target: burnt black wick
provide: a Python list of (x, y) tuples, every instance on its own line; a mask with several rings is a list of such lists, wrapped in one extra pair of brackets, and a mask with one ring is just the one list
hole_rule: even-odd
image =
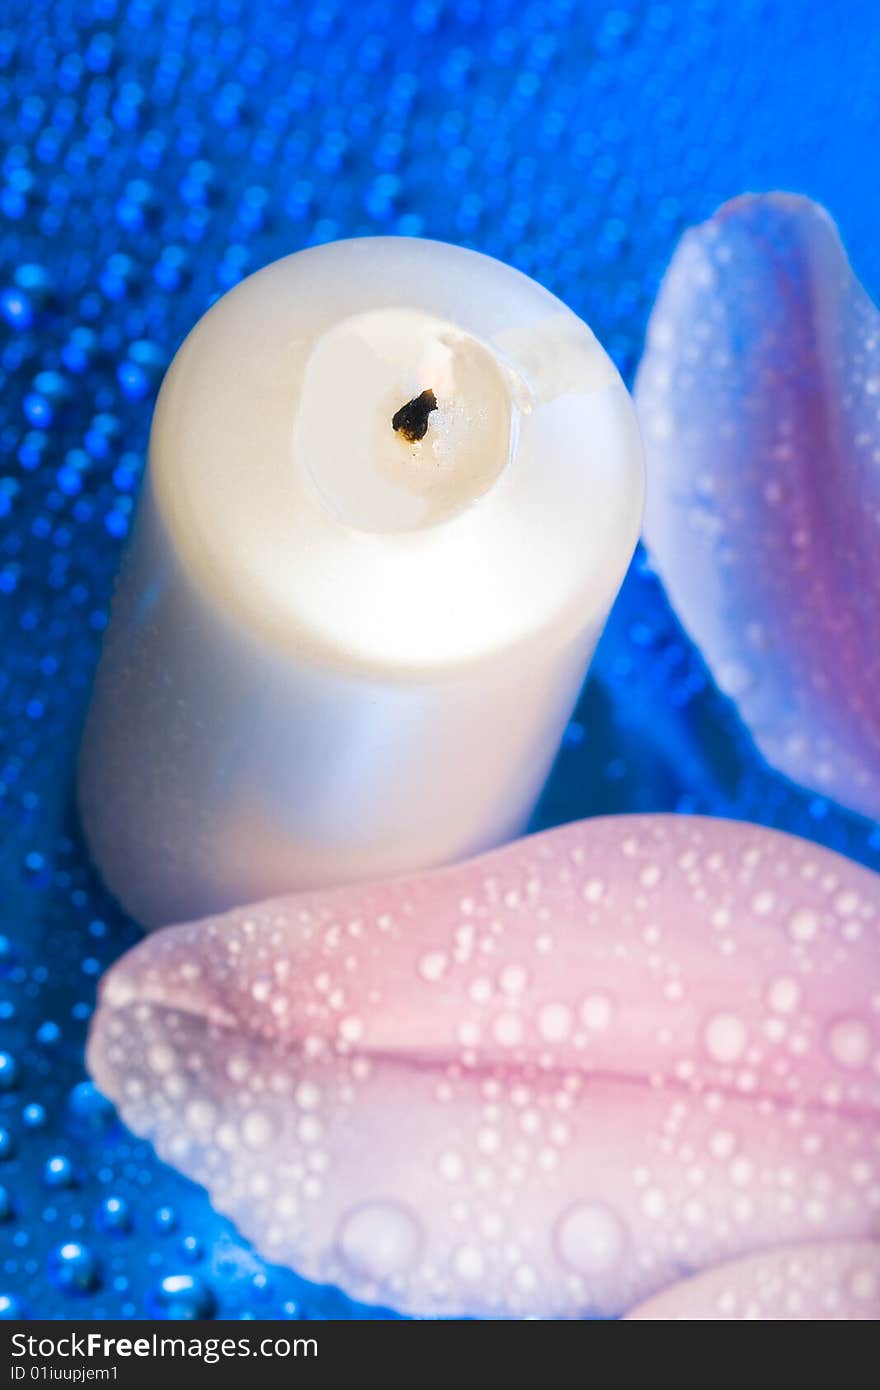
[(395, 431), (401, 433), (409, 442), (416, 442), (424, 438), (428, 427), (428, 420), (430, 413), (437, 409), (437, 401), (434, 391), (428, 388), (402, 406), (392, 417), (392, 426)]

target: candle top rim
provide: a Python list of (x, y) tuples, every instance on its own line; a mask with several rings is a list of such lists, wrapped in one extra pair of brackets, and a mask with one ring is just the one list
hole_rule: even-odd
[[(274, 644), (330, 661), (415, 674), (465, 667), (538, 637), (588, 625), (592, 607), (600, 623), (638, 538), (644, 487), (644, 466), (632, 402), (614, 367), (586, 324), (545, 288), (514, 268), (476, 251), (427, 238), (349, 238), (294, 253), (255, 272), (214, 304), (185, 339), (162, 385), (150, 441), (150, 490), (175, 554), (193, 579), (230, 617), (264, 632)], [(485, 346), (526, 384), (530, 397), (512, 459), (484, 493), (436, 524), (390, 532), (359, 531), (325, 507), (293, 445), (298, 386), (316, 341), (346, 317), (387, 309), (408, 309), (446, 321)]]

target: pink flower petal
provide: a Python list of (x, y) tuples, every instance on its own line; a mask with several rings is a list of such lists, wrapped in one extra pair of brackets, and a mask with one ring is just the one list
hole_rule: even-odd
[(880, 880), (870, 872), (814, 845), (756, 827), (683, 816), (601, 818), (529, 838), (461, 866), (416, 878), (293, 896), (155, 934), (121, 960), (106, 977), (88, 1051), (92, 1074), (134, 1130), (151, 1138), (161, 1156), (200, 1182), (266, 1256), (365, 1299), (420, 1313), (556, 1317), (617, 1314), (689, 1273), (785, 1240), (863, 1238), (880, 1229), (880, 1125), (878, 923)]
[(880, 315), (854, 277), (834, 225), (823, 210), (805, 198), (777, 194), (738, 198), (681, 239), (653, 311), (635, 393), (649, 465), (645, 536), (672, 601), (723, 690), (733, 698), (765, 757), (786, 775), (872, 817), (880, 816), (880, 647), (876, 639), (876, 615), (880, 601)]
[(825, 1242), (781, 1247), (714, 1268), (676, 1285), (641, 1305), (627, 1316), (632, 1320), (877, 1320), (880, 1316), (880, 1244), (868, 1242)]

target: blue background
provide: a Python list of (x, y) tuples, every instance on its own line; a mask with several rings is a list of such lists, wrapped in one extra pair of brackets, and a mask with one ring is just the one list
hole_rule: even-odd
[[(70, 795), (77, 742), (112, 585), (140, 477), (155, 387), (172, 352), (213, 298), (267, 260), (316, 242), (360, 233), (418, 234), (464, 243), (509, 261), (541, 280), (589, 321), (631, 381), (656, 286), (681, 230), (739, 191), (782, 187), (808, 193), (829, 206), (868, 289), (880, 290), (878, 147), (880, 32), (874, 3), (577, 4), (574, 0), (315, 0), (304, 4), (249, 0), (109, 0), (48, 5), (0, 2), (0, 635), (0, 1048), (0, 1312), (16, 1316), (364, 1316), (364, 1310), (260, 1261), (198, 1191), (129, 1136), (85, 1080), (81, 1053), (99, 975), (138, 936), (89, 869)], [(739, 816), (781, 826), (880, 867), (880, 830), (769, 773), (678, 627), (642, 555), (637, 555), (537, 818), (544, 825), (603, 811), (672, 809)]]

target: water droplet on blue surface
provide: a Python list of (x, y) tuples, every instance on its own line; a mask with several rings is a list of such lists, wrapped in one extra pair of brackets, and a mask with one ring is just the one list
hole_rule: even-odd
[(0, 1091), (8, 1091), (15, 1087), (19, 1078), (19, 1068), (15, 1057), (5, 1051), (0, 1051)]
[(161, 1206), (156, 1211), (154, 1215), (154, 1225), (157, 1231), (161, 1234), (167, 1234), (172, 1232), (177, 1228), (178, 1220), (176, 1212), (169, 1206)]
[(98, 1259), (88, 1246), (76, 1241), (68, 1241), (58, 1246), (50, 1253), (48, 1261), (48, 1271), (51, 1282), (59, 1289), (69, 1293), (82, 1294), (92, 1291), (100, 1283)]
[(128, 1202), (123, 1198), (115, 1195), (107, 1198), (100, 1206), (96, 1214), (96, 1223), (101, 1230), (117, 1234), (123, 1234), (131, 1230), (131, 1212)]
[(70, 1092), (68, 1103), (69, 1114), (74, 1126), (79, 1130), (99, 1133), (106, 1132), (112, 1125), (116, 1117), (116, 1112), (111, 1102), (88, 1080), (76, 1085)]
[(205, 1282), (197, 1276), (186, 1274), (166, 1275), (148, 1294), (148, 1310), (151, 1316), (162, 1319), (185, 1320), (205, 1319), (213, 1317), (216, 1307), (216, 1301), (212, 1291)]
[(70, 1159), (64, 1155), (53, 1155), (46, 1162), (43, 1169), (43, 1179), (46, 1186), (57, 1188), (68, 1188), (74, 1186), (75, 1178), (73, 1166)]

